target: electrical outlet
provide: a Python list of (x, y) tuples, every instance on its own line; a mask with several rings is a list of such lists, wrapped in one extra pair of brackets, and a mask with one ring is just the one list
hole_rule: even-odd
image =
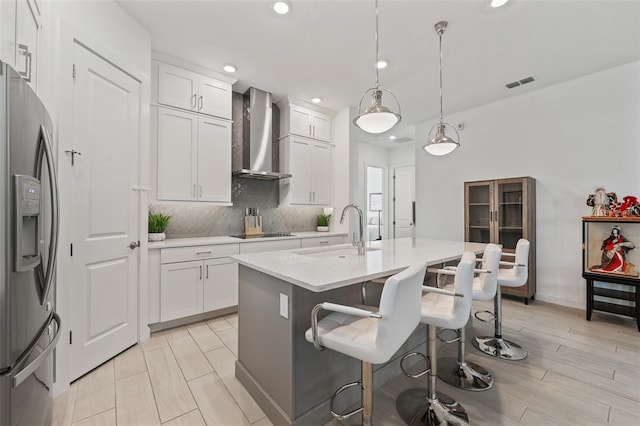
[(283, 318), (288, 319), (288, 296), (284, 294), (280, 293), (280, 314)]

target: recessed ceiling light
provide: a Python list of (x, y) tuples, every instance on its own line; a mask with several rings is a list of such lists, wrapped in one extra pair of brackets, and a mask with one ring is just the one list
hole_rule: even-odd
[(392, 135), (388, 137), (390, 138), (388, 139), (392, 140), (396, 140), (398, 138), (394, 135)]
[(233, 73), (237, 71), (237, 67), (235, 65), (231, 64), (224, 64), (223, 67), (224, 72)]
[(383, 69), (387, 67), (388, 63), (386, 60), (379, 60), (376, 65), (377, 68), (379, 69)]
[(312, 102), (316, 104), (320, 103), (322, 102), (322, 98), (318, 97), (315, 97), (311, 99)]
[(278, 1), (274, 3), (273, 8), (276, 13), (283, 15), (288, 13), (290, 8), (289, 3), (285, 1)]
[(490, 2), (491, 7), (496, 8), (500, 7), (506, 4), (509, 0), (491, 0), (491, 4)]

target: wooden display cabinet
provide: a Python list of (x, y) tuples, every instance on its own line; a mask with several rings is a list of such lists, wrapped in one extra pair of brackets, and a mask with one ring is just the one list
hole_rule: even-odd
[[(582, 248), (583, 252), (582, 275), (587, 284), (586, 301), (586, 319), (590, 321), (593, 311), (607, 312), (635, 318), (638, 330), (640, 331), (640, 250), (637, 246), (640, 242), (640, 218), (634, 217), (582, 217), (583, 239)], [(615, 245), (609, 256), (605, 256), (605, 242), (611, 235), (615, 226), (619, 227), (619, 233), (626, 242), (622, 244), (627, 246), (620, 255), (624, 258), (624, 266), (616, 268), (619, 257), (614, 259)]]
[[(501, 293), (524, 298), (525, 304), (535, 297), (536, 283), (535, 192), (535, 179), (527, 177), (469, 182), (465, 182), (465, 240), (470, 242), (491, 243), (501, 244), (504, 252), (514, 253), (518, 239), (525, 238), (530, 242), (529, 263), (529, 277), (527, 283), (520, 287), (503, 287)], [(512, 257), (503, 260), (513, 261)]]

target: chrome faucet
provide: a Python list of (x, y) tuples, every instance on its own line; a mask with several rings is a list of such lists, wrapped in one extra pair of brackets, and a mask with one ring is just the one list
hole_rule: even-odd
[(365, 251), (363, 235), (363, 213), (361, 209), (355, 204), (350, 204), (345, 206), (342, 212), (340, 223), (342, 224), (344, 220), (346, 212), (350, 208), (354, 208), (358, 212), (359, 218), (359, 240), (355, 241), (355, 234), (352, 244), (358, 248), (358, 255), (364, 255)]

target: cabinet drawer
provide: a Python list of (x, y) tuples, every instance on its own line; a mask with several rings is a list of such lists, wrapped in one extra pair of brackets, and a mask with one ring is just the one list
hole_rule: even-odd
[(239, 244), (221, 244), (217, 245), (195, 246), (185, 247), (167, 248), (161, 250), (161, 264), (186, 261), (224, 257), (232, 255), (239, 254)]
[(247, 243), (243, 243), (240, 248), (240, 254), (256, 253), (260, 252), (291, 249), (300, 248), (300, 239), (291, 239), (289, 240), (265, 241)]
[(329, 245), (344, 244), (345, 236), (329, 236), (325, 237), (321, 237), (305, 238), (301, 240), (301, 248), (324, 246)]

